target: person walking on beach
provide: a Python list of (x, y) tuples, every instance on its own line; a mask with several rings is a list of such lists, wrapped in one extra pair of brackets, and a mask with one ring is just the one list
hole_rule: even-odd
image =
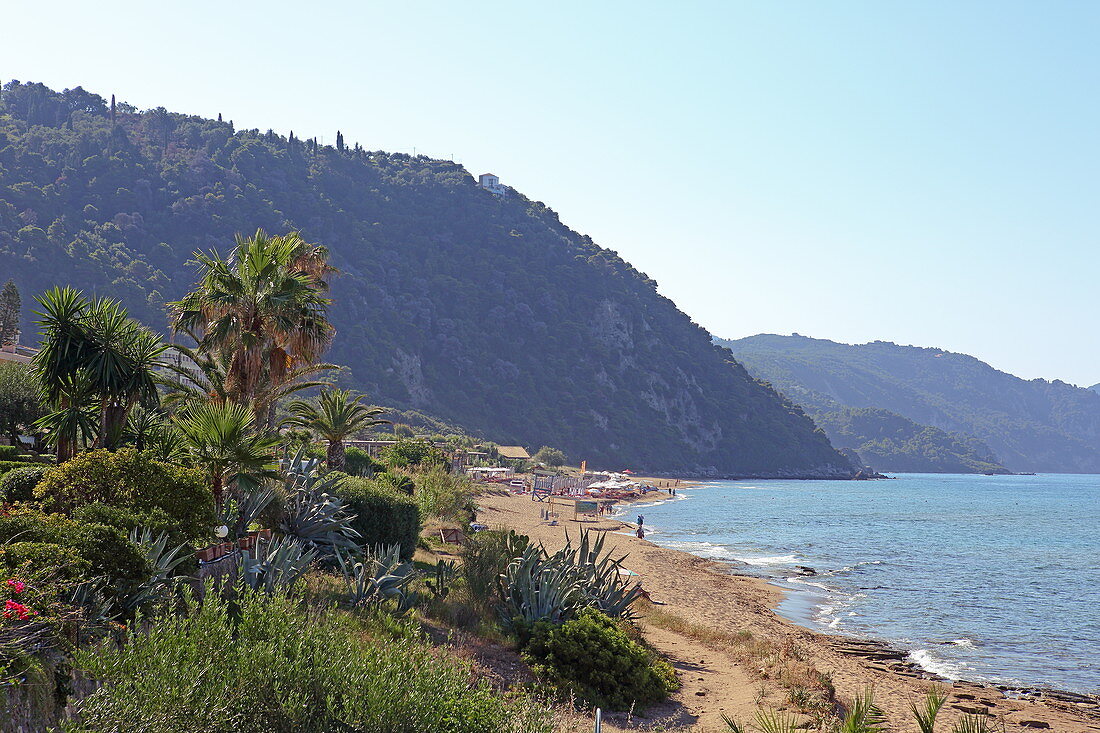
[(643, 525), (644, 521), (644, 516), (640, 514), (639, 513), (637, 520), (637, 525), (640, 529)]

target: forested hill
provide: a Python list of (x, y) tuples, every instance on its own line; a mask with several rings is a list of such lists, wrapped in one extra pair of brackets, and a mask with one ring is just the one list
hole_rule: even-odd
[(14, 277), (26, 297), (62, 282), (118, 297), (146, 322), (164, 328), (163, 303), (181, 295), (196, 279), (187, 261), (195, 249), (228, 249), (236, 232), (301, 230), (306, 238), (329, 247), (332, 263), (344, 273), (333, 280), (331, 315), (339, 332), (328, 358), (351, 367), (349, 384), (368, 393), (373, 402), (423, 410), (493, 439), (562, 447), (572, 459), (603, 467), (729, 475), (850, 475), (851, 467), (803, 413), (757, 382), (700, 328), (655, 290), (655, 283), (616, 255), (563, 225), (551, 209), (516, 192), (502, 198), (478, 187), (468, 171), (451, 162), (338, 146), (253, 130), (235, 130), (232, 123), (153, 110), (142, 113), (78, 89), (56, 94), (40, 85), (9, 82), (0, 95), (0, 275)]
[(972, 445), (978, 457), (986, 447), (1008, 468), (1015, 471), (1058, 472), (1100, 472), (1100, 394), (1059, 381), (1025, 380), (997, 370), (973, 357), (932, 348), (920, 348), (884, 342), (850, 345), (799, 336), (761, 335), (725, 342), (754, 376), (766, 380), (812, 414), (820, 415), (848, 408), (879, 408), (920, 424), (980, 440)]

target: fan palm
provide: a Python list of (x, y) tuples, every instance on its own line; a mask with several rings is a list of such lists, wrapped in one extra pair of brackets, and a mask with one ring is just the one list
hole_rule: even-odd
[(321, 392), (317, 405), (299, 399), (292, 402), (287, 407), (293, 415), (283, 421), (283, 425), (305, 428), (315, 433), (328, 442), (326, 458), (330, 470), (342, 470), (346, 462), (343, 440), (360, 430), (382, 424), (390, 424), (389, 420), (377, 419), (384, 409), (362, 404), (363, 395), (357, 395), (348, 390), (330, 389)]
[[(157, 380), (169, 390), (163, 399), (163, 405), (169, 406), (199, 401), (229, 402), (227, 383), (230, 358), (221, 354), (212, 354), (179, 344), (173, 344), (168, 347), (175, 352), (176, 358), (165, 365), (167, 373)], [(314, 363), (296, 367), (288, 372), (281, 384), (272, 384), (269, 379), (263, 379), (257, 390), (256, 401), (261, 404), (272, 405), (296, 392), (313, 387), (331, 387), (330, 381), (308, 378), (322, 372), (339, 369), (338, 365), (327, 363)], [(268, 409), (269, 421), (274, 412)]]
[(211, 486), (218, 508), (222, 506), (225, 488), (247, 479), (257, 480), (277, 477), (276, 451), (279, 444), (278, 436), (254, 431), (255, 416), (249, 407), (229, 403), (197, 402), (188, 405), (175, 416), (174, 422), (182, 438), (190, 460), (204, 468), (210, 476)]
[(237, 236), (234, 252), (227, 258), (214, 253), (194, 253), (202, 274), (196, 289), (171, 305), (175, 330), (199, 334), (198, 350), (217, 354), (226, 360), (225, 381), (226, 396), (237, 404), (250, 404), (264, 421), (271, 403), (261, 389), (266, 378), (274, 388), (285, 383), (297, 368), (314, 363), (335, 334), (325, 314), (330, 300), (324, 296), (327, 286), (322, 277), (333, 270), (326, 265), (324, 249), (306, 243), (298, 233), (270, 237), (260, 230), (250, 237)]

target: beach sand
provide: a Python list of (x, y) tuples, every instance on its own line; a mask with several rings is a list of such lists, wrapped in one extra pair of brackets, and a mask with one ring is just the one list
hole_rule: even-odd
[[(730, 566), (661, 547), (633, 536), (633, 527), (608, 516), (573, 522), (571, 512), (562, 511), (557, 527), (539, 518), (547, 504), (501, 491), (489, 491), (478, 497), (478, 521), (493, 527), (510, 527), (553, 550), (563, 547), (567, 530), (574, 538), (581, 527), (609, 533), (608, 545), (627, 557), (624, 566), (638, 574), (644, 588), (658, 605), (652, 607), (661, 618), (641, 618), (646, 639), (677, 668), (682, 687), (670, 701), (636, 715), (615, 714), (604, 720), (606, 731), (658, 729), (666, 730), (727, 731), (721, 715), (748, 723), (759, 708), (796, 710), (787, 700), (790, 689), (775, 679), (764, 679), (759, 665), (768, 663), (758, 650), (772, 648), (793, 659), (798, 658), (832, 678), (838, 700), (848, 702), (870, 686), (895, 731), (917, 730), (908, 705), (921, 701), (931, 682), (903, 662), (889, 658), (889, 651), (876, 646), (861, 647), (848, 638), (817, 633), (781, 619), (774, 611), (784, 592), (761, 579), (732, 574)], [(997, 689), (964, 682), (939, 682), (950, 695), (940, 715), (938, 728), (947, 731), (964, 712), (987, 713), (999, 728), (1002, 720), (1008, 730), (1050, 730), (1065, 733), (1100, 732), (1100, 709), (1068, 700), (1009, 699)], [(727, 634), (750, 631), (757, 656), (738, 651), (705, 635), (706, 630)], [(683, 628), (670, 619), (687, 622)]]

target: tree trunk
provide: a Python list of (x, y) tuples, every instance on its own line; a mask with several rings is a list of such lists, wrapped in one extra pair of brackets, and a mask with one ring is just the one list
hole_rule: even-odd
[(343, 471), (346, 464), (345, 448), (341, 440), (329, 441), (327, 452), (327, 462), (329, 470), (339, 471)]

